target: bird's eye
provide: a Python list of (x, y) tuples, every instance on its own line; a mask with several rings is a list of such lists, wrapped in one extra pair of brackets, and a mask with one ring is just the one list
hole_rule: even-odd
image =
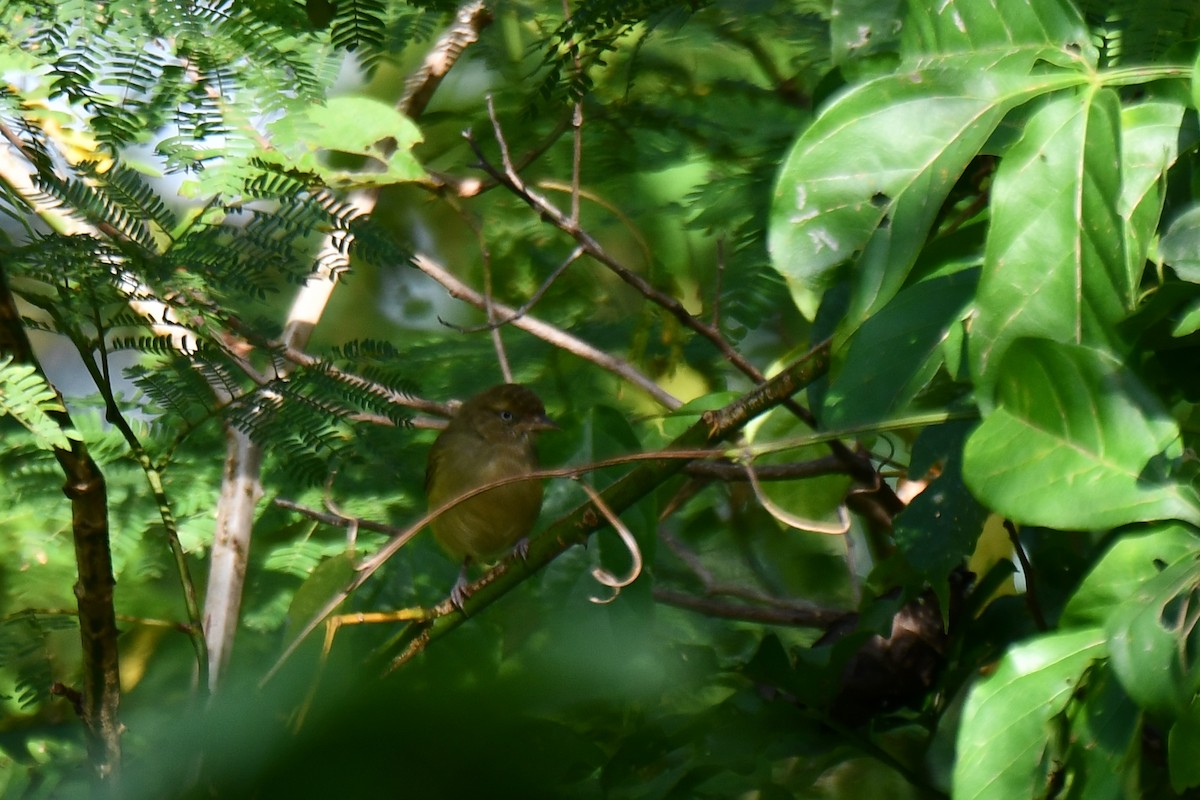
[(508, 410), (501, 410), (499, 413), (500, 418), (505, 422), (509, 422), (513, 421), (514, 417), (513, 413)]

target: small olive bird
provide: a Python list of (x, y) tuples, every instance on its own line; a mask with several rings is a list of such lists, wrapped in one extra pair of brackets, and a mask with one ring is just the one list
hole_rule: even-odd
[[(425, 486), (430, 511), (480, 486), (536, 471), (538, 464), (535, 442), (538, 433), (559, 427), (547, 418), (542, 401), (529, 389), (519, 384), (503, 384), (488, 389), (466, 401), (430, 448)], [(543, 498), (543, 487), (540, 478), (502, 484), (456, 503), (431, 522), (435, 537), (445, 550), (463, 566), (450, 598), (460, 609), (466, 597), (467, 569), (472, 562), (490, 562), (512, 547), (523, 545), (539, 514)]]

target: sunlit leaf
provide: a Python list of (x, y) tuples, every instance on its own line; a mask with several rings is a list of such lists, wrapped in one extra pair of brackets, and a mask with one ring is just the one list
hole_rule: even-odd
[(1019, 52), (996, 58), (967, 58), (932, 68), (891, 75), (856, 86), (832, 103), (804, 133), (784, 163), (774, 194), (769, 241), (773, 265), (786, 278), (801, 312), (811, 318), (840, 265), (861, 257), (851, 304), (849, 329), (893, 297), (903, 283), (945, 196), (1009, 109), (1035, 95), (1079, 80), (1076, 76), (1029, 75), (1036, 53)]
[[(283, 165), (314, 172), (334, 186), (379, 186), (419, 180), (425, 177), (424, 169), (410, 150), (423, 139), (420, 129), (406, 116), (390, 105), (366, 97), (339, 97), (330, 99), (325, 105), (312, 107), (304, 120), (284, 120), (275, 125), (277, 150), (265, 151), (261, 157), (269, 161), (278, 161)], [(329, 152), (356, 155), (366, 159), (364, 167), (356, 169), (336, 168), (327, 161)]]
[(1001, 161), (992, 191), (992, 218), (970, 341), (972, 368), (980, 404), (986, 408), (991, 404), (995, 372), (1007, 347), (1020, 336), (1031, 336), (1102, 347), (1115, 340), (1115, 324), (1124, 317), (1132, 305), (1134, 281), (1125, 257), (1124, 223), (1117, 208), (1120, 195), (1119, 110), (1115, 92), (1104, 90), (1077, 96), (1065, 95), (1047, 103), (1027, 122), (1022, 138)]
[(1180, 436), (1176, 424), (1132, 372), (1113, 356), (1095, 349), (1026, 338), (1012, 343), (998, 373), (997, 407), (967, 441), (964, 456), (964, 475), (968, 486), (985, 505), (1020, 523), (1070, 529), (1102, 529), (1137, 521), (1165, 519), (1200, 521), (1200, 506), (1193, 492), (1151, 469), (1151, 462)]
[(1127, 220), (1127, 256), (1130, 274), (1136, 278), (1145, 263), (1150, 242), (1156, 234), (1162, 209), (1164, 174), (1176, 161), (1180, 152), (1190, 149), (1196, 145), (1196, 130), (1194, 125), (1184, 124), (1187, 109), (1182, 103), (1152, 100), (1121, 108), (1121, 193), (1118, 208), (1120, 215)]
[(915, 53), (975, 51), (1024, 45), (1045, 44), (1072, 50), (1092, 62), (1095, 58), (1095, 49), (1091, 44), (1091, 35), (1077, 8), (1063, 0), (1016, 0), (1000, 3), (982, 3), (969, 0), (947, 0), (934, 3), (910, 3), (905, 26), (905, 42)]
[(1050, 744), (1048, 723), (1064, 710), (1088, 665), (1105, 655), (1105, 636), (1103, 630), (1094, 628), (1066, 633), (1050, 634), (1010, 649), (994, 673), (973, 689), (965, 705), (957, 745), (957, 757), (953, 778), (955, 800), (1010, 800), (1015, 797), (1037, 797), (1045, 779), (1039, 768)]

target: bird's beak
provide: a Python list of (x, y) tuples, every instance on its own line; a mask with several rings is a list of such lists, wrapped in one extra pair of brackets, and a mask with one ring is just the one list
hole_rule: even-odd
[(553, 430), (560, 430), (560, 426), (544, 415), (529, 419), (524, 426), (528, 431), (537, 432)]

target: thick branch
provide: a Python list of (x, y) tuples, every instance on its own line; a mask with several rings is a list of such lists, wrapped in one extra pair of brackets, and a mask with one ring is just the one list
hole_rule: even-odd
[[(78, 573), (74, 591), (78, 602), (83, 666), (83, 688), (80, 706), (87, 735), (89, 757), (98, 774), (111, 782), (118, 772), (121, 758), (119, 710), (120, 694), (116, 621), (113, 600), (114, 581), (108, 529), (106, 488), (104, 478), (82, 441), (72, 440), (71, 450), (55, 449), (55, 455), (66, 477), (64, 492), (72, 504), (72, 526)], [(33, 365), (42, 372), (27, 336), (4, 272), (0, 268), (0, 354), (11, 354), (15, 361)], [(63, 410), (47, 412), (64, 431), (75, 428), (64, 405)]]

